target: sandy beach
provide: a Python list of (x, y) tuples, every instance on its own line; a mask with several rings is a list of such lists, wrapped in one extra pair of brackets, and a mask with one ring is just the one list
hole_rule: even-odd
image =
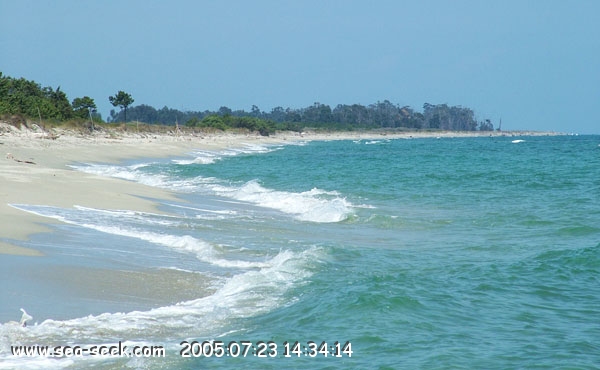
[[(110, 163), (132, 158), (160, 158), (185, 155), (194, 149), (219, 149), (239, 145), (243, 142), (255, 142), (257, 137), (225, 134), (185, 137), (176, 135), (124, 134), (114, 135), (104, 132), (83, 136), (74, 132), (60, 131), (58, 135), (52, 135), (38, 130), (20, 129), (0, 122), (0, 253), (28, 255), (42, 255), (37, 251), (10, 244), (10, 239), (25, 240), (30, 234), (47, 231), (43, 224), (50, 222), (47, 218), (39, 217), (14, 208), (9, 204), (33, 204), (71, 207), (75, 205), (108, 209), (128, 209), (138, 211), (156, 211), (154, 204), (150, 199), (172, 199), (173, 195), (167, 191), (119, 179), (105, 178), (73, 170), (68, 165), (72, 163)], [(269, 140), (261, 138), (261, 143)]]
[(113, 163), (124, 159), (145, 158), (160, 158), (185, 155), (196, 149), (206, 150), (239, 147), (249, 143), (256, 144), (274, 144), (293, 141), (359, 139), (492, 136), (550, 135), (554, 133), (524, 132), (345, 132), (321, 133), (280, 133), (267, 137), (254, 134), (232, 133), (215, 133), (201, 134), (193, 133), (165, 134), (113, 131), (103, 130), (88, 134), (56, 129), (50, 132), (39, 129), (19, 128), (0, 122), (0, 254), (15, 254), (33, 256), (41, 256), (42, 252), (14, 245), (10, 240), (25, 240), (32, 234), (49, 230), (43, 225), (52, 221), (14, 208), (9, 204), (30, 204), (66, 207), (81, 206), (108, 209), (123, 209), (157, 212), (151, 199), (172, 200), (175, 196), (168, 191), (120, 179), (100, 177), (74, 170), (67, 165), (74, 163)]

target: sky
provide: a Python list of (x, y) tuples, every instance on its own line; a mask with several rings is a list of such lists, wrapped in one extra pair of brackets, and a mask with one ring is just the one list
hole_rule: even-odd
[(173, 0), (165, 1), (143, 0), (0, 0), (0, 70), (4, 75), (36, 81), (42, 86), (61, 87), (71, 101), (77, 97), (89, 96), (94, 99), (102, 116), (106, 118), (113, 107), (107, 98), (122, 89), (132, 95), (134, 103), (190, 111), (218, 110), (222, 106), (250, 111), (253, 104), (268, 112), (275, 107), (304, 108), (316, 102), (334, 107), (338, 104), (370, 104), (385, 100), (421, 111), (424, 103), (456, 105), (473, 109), (478, 120), (491, 119), (496, 128), (502, 119), (502, 130), (542, 130), (578, 133), (600, 133), (600, 117), (596, 113), (600, 104), (600, 1), (510, 0), (495, 1), (473, 0), (358, 1), (354, 0), (238, 0)]

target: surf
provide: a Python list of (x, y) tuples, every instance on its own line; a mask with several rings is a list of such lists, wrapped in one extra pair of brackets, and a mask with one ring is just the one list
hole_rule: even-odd
[[(320, 223), (334, 223), (344, 221), (354, 213), (354, 205), (336, 191), (331, 191), (315, 188), (300, 192), (295, 192), (271, 189), (262, 185), (260, 180), (256, 179), (240, 183), (236, 183), (226, 179), (220, 179), (213, 177), (198, 176), (178, 177), (174, 174), (159, 170), (157, 172), (150, 166), (132, 165), (128, 166), (95, 164), (73, 165), (76, 170), (101, 176), (118, 178), (141, 183), (146, 185), (159, 187), (182, 193), (195, 193), (215, 195), (279, 211), (289, 215), (300, 221), (306, 221)], [(192, 162), (197, 163), (196, 158)]]

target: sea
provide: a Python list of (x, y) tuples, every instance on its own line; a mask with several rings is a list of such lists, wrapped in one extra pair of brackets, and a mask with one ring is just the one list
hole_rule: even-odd
[[(157, 213), (83, 207), (58, 208), (42, 204), (10, 204), (17, 209), (46, 217), (52, 231), (32, 236), (29, 241), (10, 241), (43, 252), (43, 257), (6, 256), (1, 257), (0, 369), (240, 369), (600, 369), (600, 135), (560, 136), (503, 136), (456, 138), (374, 139), (294, 142), (272, 145), (249, 144), (215, 151), (197, 150), (176, 158), (128, 160), (118, 164), (71, 163), (73, 170), (106, 177), (119, 178), (173, 191), (179, 200), (159, 201)], [(13, 354), (17, 346), (49, 346), (55, 356)], [(7, 321), (20, 321), (22, 307), (30, 317), (25, 328)], [(139, 356), (124, 353), (137, 347)]]

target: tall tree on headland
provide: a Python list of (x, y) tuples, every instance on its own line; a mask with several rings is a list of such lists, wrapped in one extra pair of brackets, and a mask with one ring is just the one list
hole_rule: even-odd
[(131, 95), (123, 91), (118, 91), (118, 93), (114, 96), (109, 96), (109, 100), (112, 105), (116, 107), (119, 106), (124, 112), (124, 116), (126, 122), (126, 117), (127, 107), (132, 104), (134, 100), (131, 96)]
[(76, 115), (81, 118), (86, 118), (91, 115), (91, 112), (97, 109), (96, 105), (93, 99), (87, 96), (80, 98), (75, 98), (72, 103), (73, 109)]

